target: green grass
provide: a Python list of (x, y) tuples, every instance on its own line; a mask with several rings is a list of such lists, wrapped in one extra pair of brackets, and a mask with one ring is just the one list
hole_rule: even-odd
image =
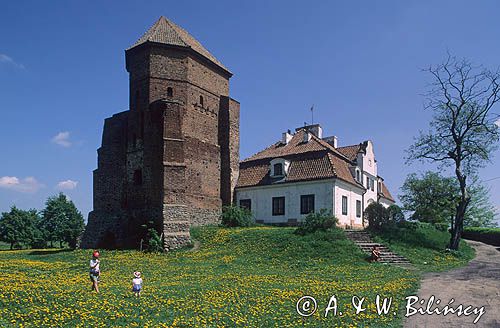
[(8, 243), (2, 242), (0, 240), (0, 250), (8, 250), (10, 249), (10, 245)]
[[(401, 327), (403, 298), (414, 293), (418, 285), (419, 273), (393, 266), (366, 262), (365, 255), (338, 231), (320, 232), (305, 236), (294, 235), (292, 228), (272, 228), (268, 227), (234, 228), (205, 227), (192, 229), (192, 236), (202, 243), (197, 251), (180, 250), (166, 254), (145, 254), (134, 251), (101, 251), (102, 282), (100, 295), (91, 293), (87, 267), (91, 252), (87, 250), (71, 251), (49, 250), (0, 251), (0, 278), (3, 288), (0, 298), (0, 327), (91, 327), (154, 327), (345, 327), (350, 325), (361, 327)], [(310, 317), (300, 317), (296, 312), (296, 302), (304, 295), (314, 296), (317, 301), (318, 311)], [(133, 298), (130, 289), (132, 274), (136, 270), (143, 271), (144, 291), (140, 300)], [(383, 297), (394, 297), (390, 315), (376, 315), (374, 299), (378, 293)], [(336, 295), (342, 316), (323, 315), (331, 295)], [(350, 300), (355, 295), (366, 298), (367, 311), (356, 316)]]
[(374, 240), (384, 244), (396, 253), (409, 259), (415, 267), (424, 272), (435, 271), (442, 271), (447, 270), (465, 265), (473, 258), (475, 253), (473, 248), (468, 245), (465, 241), (461, 241), (458, 251), (453, 251), (445, 250), (450, 238), (449, 232), (440, 231), (434, 228), (431, 224), (420, 224), (408, 225), (414, 229), (404, 228), (396, 228), (388, 232), (380, 233), (376, 236), (374, 236)]

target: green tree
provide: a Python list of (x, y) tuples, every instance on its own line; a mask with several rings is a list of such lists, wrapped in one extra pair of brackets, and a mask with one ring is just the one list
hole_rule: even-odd
[(405, 217), (403, 211), (401, 207), (395, 204), (391, 204), (387, 209), (390, 220), (391, 220), (396, 223), (397, 223), (401, 222), (405, 220)]
[(12, 249), (16, 246), (27, 245), (31, 244), (39, 233), (37, 226), (39, 216), (36, 210), (32, 209), (27, 211), (19, 209), (15, 206), (12, 206), (10, 212), (3, 212), (0, 218), (0, 240), (1, 240), (10, 244), (10, 249)]
[(399, 196), (402, 203), (404, 211), (412, 213), (410, 219), (436, 224), (437, 223), (448, 223), (454, 215), (459, 192), (455, 179), (442, 176), (438, 173), (428, 171), (419, 177), (414, 173), (408, 175), (401, 189), (403, 194)]
[(75, 248), (79, 237), (84, 229), (84, 222), (82, 214), (77, 209), (73, 202), (66, 197), (62, 192), (58, 195), (47, 198), (45, 210), (41, 211), (43, 215), (42, 228), (46, 233), (47, 241), (50, 241), (52, 247), (52, 241), (59, 241), (61, 248), (63, 242), (67, 242), (70, 248)]
[[(415, 173), (408, 175), (401, 189), (403, 193), (398, 197), (402, 200), (404, 210), (412, 213), (411, 218), (423, 222), (428, 222), (434, 224), (450, 223), (453, 226), (457, 202), (460, 198), (460, 188), (455, 178), (446, 177), (434, 172), (427, 172), (418, 177)], [(464, 226), (481, 226), (488, 227), (495, 226), (494, 219), (497, 213), (489, 198), (488, 189), (482, 185), (479, 181), (474, 180), (469, 189), (469, 193), (471, 198), (464, 219)]]
[(391, 219), (389, 210), (385, 208), (382, 204), (376, 202), (372, 202), (374, 203), (369, 204), (365, 210), (364, 213), (365, 218), (368, 222), (368, 229), (372, 231), (383, 231), (387, 229), (391, 224)]
[(467, 60), (459, 60), (454, 57), (449, 56), (443, 64), (429, 67), (426, 71), (431, 74), (433, 81), (430, 85), (425, 108), (432, 111), (433, 115), (428, 133), (421, 132), (408, 151), (407, 164), (415, 160), (430, 161), (453, 169), (460, 191), (460, 196), (456, 203), (455, 212), (450, 236), (449, 248), (456, 250), (458, 249), (467, 210), (471, 200), (468, 177), (475, 175), (479, 169), (489, 162), (494, 151), (498, 146), (500, 132), (494, 121), (499, 117), (492, 113), (491, 109), (500, 99), (500, 72), (474, 66)]
[(464, 221), (464, 226), (473, 227), (496, 227), (495, 217), (498, 215), (496, 208), (492, 203), (490, 199), (489, 190), (483, 185), (476, 181), (470, 188), (471, 200), (468, 208), (466, 214)]

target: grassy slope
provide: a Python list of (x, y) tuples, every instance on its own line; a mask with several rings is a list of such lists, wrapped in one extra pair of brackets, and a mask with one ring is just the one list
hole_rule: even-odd
[(6, 250), (10, 249), (10, 245), (8, 243), (2, 242), (0, 240), (0, 250)]
[[(340, 233), (319, 233), (304, 237), (293, 235), (293, 229), (261, 227), (242, 229), (228, 229), (206, 227), (192, 230), (193, 236), (203, 244), (198, 251), (177, 251), (164, 255), (144, 254), (134, 251), (102, 251), (102, 272), (101, 295), (91, 294), (87, 270), (90, 251), (63, 252), (51, 251), (0, 251), (0, 279), (3, 289), (0, 299), (0, 326), (17, 326), (21, 323), (32, 327), (65, 326), (107, 326), (150, 327), (173, 326), (236, 327), (240, 326), (261, 327), (332, 327), (339, 326), (400, 327), (401, 315), (376, 316), (373, 300), (376, 294), (386, 297), (395, 297), (391, 311), (397, 311), (405, 297), (416, 290), (418, 277), (414, 272), (387, 265), (366, 263), (362, 253)], [(318, 311), (312, 317), (302, 318), (295, 311), (296, 301), (304, 295), (314, 296), (318, 303)], [(130, 293), (132, 273), (136, 270), (143, 271), (145, 284), (141, 300), (134, 299)], [(324, 310), (330, 297), (336, 294), (342, 316), (324, 318)], [(350, 303), (353, 294), (366, 298), (367, 311), (356, 316)]]
[(421, 225), (414, 231), (405, 230), (393, 231), (373, 237), (378, 242), (383, 243), (395, 252), (409, 259), (413, 265), (424, 272), (435, 271), (442, 271), (462, 266), (468, 263), (474, 256), (474, 249), (462, 240), (458, 251), (446, 251), (446, 245), (449, 243), (450, 233), (441, 231), (434, 229), (431, 225)]

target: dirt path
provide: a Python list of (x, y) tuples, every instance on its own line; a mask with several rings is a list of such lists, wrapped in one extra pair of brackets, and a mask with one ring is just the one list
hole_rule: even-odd
[[(469, 327), (500, 327), (500, 248), (474, 241), (467, 242), (476, 249), (476, 257), (465, 267), (441, 273), (432, 273), (425, 275), (418, 293), (419, 300), (426, 299), (425, 304), (417, 306), (418, 302), (412, 306), (425, 309), (428, 301), (432, 294), (437, 299), (441, 299), (441, 303), (437, 307), (441, 310), (452, 298), (456, 300), (452, 305), (454, 309), (460, 304), (465, 306), (472, 305), (474, 309), (484, 306), (484, 313), (476, 324), (473, 324), (476, 314), (458, 316), (450, 313), (446, 316), (433, 314), (427, 315), (416, 314), (406, 319), (404, 328), (414, 328)], [(431, 311), (437, 306), (433, 304)]]

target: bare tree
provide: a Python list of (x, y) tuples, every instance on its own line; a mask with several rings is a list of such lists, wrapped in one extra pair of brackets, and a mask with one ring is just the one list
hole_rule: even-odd
[(474, 175), (478, 170), (490, 161), (492, 153), (498, 146), (500, 131), (495, 121), (499, 116), (493, 114), (491, 109), (500, 99), (500, 72), (486, 69), (482, 66), (477, 67), (472, 65), (470, 61), (449, 56), (445, 63), (435, 66), (431, 66), (423, 71), (430, 73), (433, 80), (426, 95), (425, 109), (433, 111), (433, 116), (428, 133), (421, 132), (408, 151), (407, 163), (416, 160), (430, 161), (439, 163), (441, 167), (452, 167), (460, 187), (460, 196), (456, 205), (456, 211), (452, 227), (449, 248), (457, 250), (463, 230), (463, 223), (466, 211), (471, 199), (468, 189), (468, 177)]

